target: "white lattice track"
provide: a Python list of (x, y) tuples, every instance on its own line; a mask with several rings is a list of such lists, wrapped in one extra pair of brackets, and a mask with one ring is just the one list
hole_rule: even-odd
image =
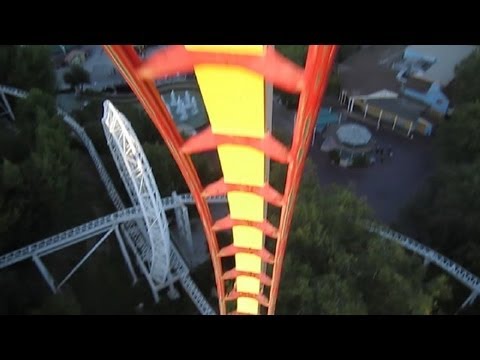
[[(135, 247), (145, 253), (147, 245), (134, 220), (141, 219), (143, 215), (142, 210), (138, 207), (126, 209), (91, 141), (82, 127), (77, 124), (64, 110), (58, 109), (59, 113), (63, 115), (65, 121), (80, 139), (89, 153), (113, 203), (121, 211), (101, 218), (7, 254), (0, 257), (0, 269), (26, 259), (44, 255), (61, 249), (103, 232), (111, 226), (126, 227), (127, 243), (132, 248), (128, 235), (134, 239)], [(392, 241), (424, 258), (427, 263), (433, 263), (470, 289), (471, 293), (462, 306), (471, 305), (480, 294), (480, 279), (464, 268), (430, 248), (408, 237), (383, 226), (366, 221), (364, 226), (369, 231), (378, 235), (384, 239)], [(173, 244), (171, 244), (170, 255), (171, 269), (201, 313), (206, 314), (213, 314), (213, 311), (208, 303), (189, 276), (188, 268)], [(175, 197), (168, 197), (161, 200), (164, 211), (173, 209), (177, 206), (195, 204), (191, 194), (180, 194)], [(0, 93), (5, 100), (4, 94), (22, 98), (27, 97), (27, 93), (15, 88), (0, 85)], [(228, 202), (225, 196), (208, 197), (208, 202), (216, 204)]]
[[(120, 231), (116, 231), (117, 237), (119, 237), (119, 243), (127, 263), (129, 264), (128, 256), (124, 248), (123, 240), (127, 244), (134, 255), (138, 265), (150, 286), (155, 300), (158, 301), (158, 291), (168, 284), (155, 282), (156, 278), (152, 277), (150, 272), (152, 268), (147, 267), (152, 258), (151, 253), (151, 247), (147, 235), (142, 227), (142, 221), (144, 224), (146, 220), (138, 219), (135, 221), (128, 221), (120, 224), (119, 227), (124, 236), (120, 236)], [(59, 114), (63, 116), (63, 120), (72, 130), (85, 147), (91, 158), (107, 191), (108, 194), (117, 210), (123, 210), (125, 207), (113, 183), (104, 166), (102, 161), (91, 140), (83, 128), (65, 111), (58, 107), (57, 110)], [(175, 246), (171, 243), (170, 250), (170, 261), (172, 265), (171, 271), (179, 277), (180, 282), (191, 299), (202, 314), (214, 314), (213, 310), (189, 276), (189, 270)], [(24, 98), (28, 96), (27, 92), (11, 87), (0, 85), (0, 92), (4, 101), (8, 103), (4, 95), (10, 95), (19, 98)], [(172, 199), (172, 206), (174, 202)]]

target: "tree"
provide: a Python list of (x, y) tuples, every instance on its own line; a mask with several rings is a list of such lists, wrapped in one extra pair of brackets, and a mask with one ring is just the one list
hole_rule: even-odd
[[(278, 313), (295, 314), (430, 314), (435, 312), (438, 299), (449, 297), (449, 288), (444, 286), (444, 280), (427, 281), (421, 261), (398, 246), (368, 233), (361, 224), (363, 220), (371, 217), (371, 212), (364, 202), (360, 200), (347, 189), (336, 187), (323, 188), (318, 185), (314, 171), (310, 163), (305, 172), (297, 202), (289, 240), (285, 265), (279, 297)], [(273, 169), (272, 175), (279, 173)]]
[[(16, 111), (19, 130), (19, 138), (24, 139), (29, 145), (28, 155), (14, 166), (9, 166), (9, 162), (4, 162), (4, 174), (13, 173), (9, 178), (18, 180), (15, 184), (3, 189), (4, 203), (7, 207), (11, 204), (7, 201), (11, 196), (15, 196), (15, 201), (11, 209), (21, 209), (21, 220), (11, 223), (4, 237), (6, 246), (14, 245), (17, 247), (37, 239), (62, 227), (61, 220), (67, 197), (70, 173), (73, 157), (68, 133), (63, 122), (57, 115), (53, 98), (49, 95), (37, 90), (32, 90), (28, 97), (19, 102)], [(2, 210), (0, 217), (5, 214)]]
[[(276, 45), (276, 49), (283, 55), (291, 60), (299, 66), (304, 67), (305, 65), (308, 48), (308, 45)], [(276, 92), (280, 97), (280, 98), (285, 105), (290, 108), (297, 108), (299, 99), (299, 95), (287, 93), (281, 90), (276, 90)], [(337, 95), (340, 88), (339, 77), (332, 72), (330, 75), (329, 83), (325, 93), (332, 95)]]
[(340, 45), (339, 47), (337, 56), (336, 61), (339, 63), (341, 63), (357, 52), (361, 49), (362, 45)]
[(0, 46), (0, 83), (16, 87), (27, 91), (33, 88), (38, 88), (47, 93), (54, 93), (56, 86), (56, 78), (48, 46), (32, 45), (19, 45), (11, 46)]
[(467, 103), (457, 108), (452, 117), (449, 121), (444, 123), (439, 127), (438, 134), (438, 138), (436, 142), (436, 147), (441, 159), (447, 163), (461, 163), (474, 161), (480, 154), (480, 128), (478, 125), (480, 122), (480, 103)]
[(11, 76), (11, 72), (15, 65), (15, 58), (16, 60), (18, 46), (10, 45), (2, 45), (0, 48), (0, 84), (8, 84)]
[(409, 208), (411, 221), (415, 220), (415, 229), (422, 241), (430, 245), (447, 256), (451, 257), (474, 273), (480, 274), (480, 267), (476, 255), (480, 255), (480, 224), (478, 220), (478, 214), (480, 210), (480, 159), (477, 159), (473, 164), (451, 165), (441, 167), (424, 190), (420, 194)]
[(72, 291), (65, 291), (61, 293), (48, 296), (43, 302), (41, 306), (31, 311), (31, 315), (82, 315), (81, 306)]
[[(12, 163), (5, 159), (4, 159), (0, 167), (0, 172), (1, 176), (0, 181), (0, 234), (5, 234), (13, 224), (17, 222), (22, 214), (22, 211), (25, 205), (25, 201), (19, 196), (18, 190), (23, 184), (23, 178), (19, 166)], [(3, 246), (0, 246), (0, 251), (3, 250)]]
[(456, 106), (460, 105), (464, 103), (478, 101), (480, 98), (480, 80), (478, 75), (480, 74), (480, 51), (475, 51), (460, 63), (455, 70), (455, 81), (453, 85), (453, 100)]
[(83, 85), (90, 83), (90, 74), (80, 65), (75, 64), (70, 67), (69, 71), (65, 72), (63, 78), (65, 82), (71, 86), (71, 88), (77, 91), (83, 92)]
[(174, 160), (167, 147), (158, 143), (153, 144), (149, 143), (144, 143), (143, 148), (146, 156), (152, 168), (152, 171), (159, 190), (163, 196), (170, 196), (173, 191), (181, 192), (186, 191), (186, 187), (185, 182)]
[(16, 124), (20, 131), (20, 138), (24, 140), (28, 144), (30, 148), (35, 144), (35, 132), (38, 125), (40, 115), (43, 119), (52, 118), (57, 115), (55, 100), (52, 96), (38, 89), (32, 89), (26, 98), (20, 99), (15, 110)]

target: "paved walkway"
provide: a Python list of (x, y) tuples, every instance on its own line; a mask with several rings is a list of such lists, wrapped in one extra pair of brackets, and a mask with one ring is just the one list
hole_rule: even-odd
[[(368, 168), (356, 169), (349, 168), (345, 169), (331, 164), (327, 154), (320, 151), (321, 141), (320, 136), (311, 151), (310, 156), (317, 166), (319, 179), (322, 185), (339, 184), (337, 185), (351, 186), (357, 195), (365, 198), (379, 220), (389, 223), (395, 221), (401, 210), (412, 198), (425, 182), (433, 170), (432, 139), (417, 135), (411, 140), (390, 130), (376, 130), (376, 123), (369, 124), (361, 122), (370, 129), (378, 144), (383, 147), (392, 146), (393, 158), (387, 158), (383, 165), (379, 162)], [(293, 126), (294, 111), (287, 110), (279, 104), (274, 105), (273, 126), (281, 127), (290, 132)], [(355, 122), (359, 120), (343, 117), (349, 121)]]

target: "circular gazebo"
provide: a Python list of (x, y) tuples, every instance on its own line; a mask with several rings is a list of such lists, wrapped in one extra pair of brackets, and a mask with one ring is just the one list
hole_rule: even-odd
[(345, 123), (347, 124), (333, 125), (328, 128), (325, 135), (325, 139), (321, 147), (322, 151), (329, 152), (334, 160), (340, 165), (346, 167), (354, 165), (367, 165), (369, 162), (374, 150), (375, 142), (371, 133), (368, 128), (359, 124), (351, 123)]

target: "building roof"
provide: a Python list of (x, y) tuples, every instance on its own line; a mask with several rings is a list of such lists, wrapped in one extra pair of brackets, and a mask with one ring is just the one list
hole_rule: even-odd
[(369, 100), (368, 103), (372, 105), (376, 106), (386, 111), (396, 114), (400, 117), (405, 118), (411, 120), (416, 120), (425, 113), (428, 107), (427, 106), (403, 97), (395, 99), (377, 99)]
[(408, 77), (407, 81), (405, 84), (405, 88), (415, 90), (421, 93), (425, 93), (429, 90), (432, 85), (432, 82), (426, 79), (421, 78), (413, 76), (409, 77)]
[(447, 85), (455, 78), (455, 68), (462, 60), (470, 55), (477, 47), (473, 45), (412, 45), (407, 47), (407, 49), (426, 56), (434, 57), (436, 61), (433, 65), (422, 74), (422, 77), (432, 82), (437, 81), (443, 86)]
[(384, 89), (395, 92), (400, 92), (400, 83), (396, 78), (396, 72), (390, 69), (388, 65), (391, 59), (403, 55), (404, 46), (400, 45), (376, 45), (365, 48), (351, 56), (338, 67), (338, 72), (342, 88), (346, 90), (352, 95), (362, 95), (369, 94)]

